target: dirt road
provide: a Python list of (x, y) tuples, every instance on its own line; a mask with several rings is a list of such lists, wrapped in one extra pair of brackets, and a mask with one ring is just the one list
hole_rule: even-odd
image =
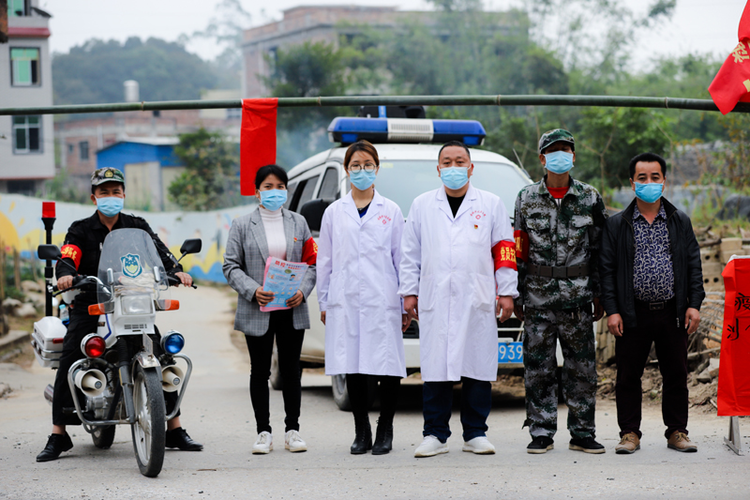
[[(700, 446), (697, 454), (681, 454), (667, 449), (658, 408), (645, 409), (642, 450), (631, 456), (614, 455), (614, 447), (618, 440), (614, 403), (604, 400), (597, 408), (598, 437), (607, 448), (605, 455), (588, 455), (566, 449), (569, 437), (564, 429), (558, 433), (554, 451), (540, 456), (527, 455), (528, 432), (521, 429), (525, 414), (522, 401), (497, 398), (489, 422), (489, 437), (499, 450), (495, 456), (478, 456), (461, 452), (460, 422), (456, 413), (452, 421), (456, 434), (449, 440), (450, 454), (418, 460), (413, 457), (413, 449), (421, 440), (420, 386), (405, 386), (395, 424), (394, 452), (384, 456), (352, 456), (347, 451), (354, 435), (351, 415), (338, 410), (330, 397), (330, 381), (323, 375), (304, 374), (301, 431), (309, 446), (307, 453), (291, 454), (283, 449), (283, 405), (280, 392), (271, 391), (271, 409), (276, 447), (270, 455), (254, 456), (249, 452), (256, 433), (247, 389), (249, 366), (246, 352), (238, 350), (230, 341), (232, 298), (218, 288), (202, 287), (197, 290), (178, 290), (175, 295), (182, 303), (182, 311), (162, 313), (159, 323), (164, 328), (174, 328), (184, 333), (187, 340), (185, 351), (194, 360), (195, 370), (183, 406), (183, 424), (192, 436), (206, 446), (202, 453), (168, 451), (161, 476), (152, 480), (138, 474), (128, 428), (120, 426), (112, 449), (98, 451), (82, 428), (71, 429), (75, 448), (56, 461), (37, 465), (34, 459), (44, 445), (50, 429), (50, 408), (42, 396), (43, 389), (53, 378), (53, 372), (34, 365), (29, 371), (12, 364), (0, 364), (0, 382), (8, 383), (14, 391), (0, 402), (0, 498), (15, 499), (44, 498), (110, 499), (191, 498), (347, 498), (592, 498), (596, 497), (619, 498), (750, 498), (749, 457), (732, 454), (723, 444), (729, 420), (700, 412), (691, 413), (691, 438)], [(743, 447), (750, 450), (750, 421), (743, 419)], [(560, 407), (560, 422), (563, 429), (567, 411)]]

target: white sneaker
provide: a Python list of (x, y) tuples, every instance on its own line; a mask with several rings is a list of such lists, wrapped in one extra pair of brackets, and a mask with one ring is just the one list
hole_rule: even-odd
[(432, 435), (424, 436), (423, 442), (416, 448), (414, 456), (417, 457), (427, 457), (434, 456), (438, 454), (447, 453), (449, 450), (447, 443), (440, 442), (438, 438)]
[(486, 436), (478, 436), (466, 442), (464, 442), (462, 450), (465, 452), (470, 452), (482, 455), (495, 454), (495, 448), (493, 444), (488, 440)]
[(292, 452), (302, 452), (307, 451), (307, 446), (304, 440), (300, 436), (298, 431), (294, 430), (289, 430), (285, 435), (285, 448)]
[(252, 448), (252, 454), (268, 454), (273, 449), (272, 436), (269, 432), (263, 430), (258, 436)]

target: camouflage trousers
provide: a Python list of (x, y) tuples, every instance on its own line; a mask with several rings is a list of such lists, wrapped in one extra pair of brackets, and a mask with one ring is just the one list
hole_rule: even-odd
[(568, 311), (526, 308), (523, 339), (527, 419), (524, 424), (529, 426), (531, 437), (545, 436), (553, 437), (557, 429), (557, 390), (558, 386), (556, 352), (557, 340), (560, 341), (564, 362), (562, 370), (562, 387), (564, 400), (568, 408), (567, 426), (572, 438), (595, 437), (595, 403), (597, 383), (595, 356), (595, 340), (593, 328), (593, 316), (588, 308)]

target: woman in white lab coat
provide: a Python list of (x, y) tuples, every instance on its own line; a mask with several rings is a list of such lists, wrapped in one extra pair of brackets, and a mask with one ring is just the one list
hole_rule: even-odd
[[(355, 439), (350, 449), (351, 454), (364, 454), (371, 448), (373, 454), (386, 454), (392, 449), (393, 421), (401, 378), (406, 376), (402, 334), (407, 324), (398, 290), (401, 237), (405, 220), (398, 205), (380, 195), (375, 189), (374, 184), (379, 168), (379, 157), (373, 145), (366, 141), (360, 141), (351, 145), (345, 154), (344, 167), (351, 183), (351, 192), (328, 207), (322, 219), (317, 258), (317, 288), (322, 322), (326, 325), (325, 350), (327, 375), (346, 374), (346, 381), (355, 421)], [(368, 414), (368, 378), (373, 376), (379, 380), (381, 408), (374, 445)]]

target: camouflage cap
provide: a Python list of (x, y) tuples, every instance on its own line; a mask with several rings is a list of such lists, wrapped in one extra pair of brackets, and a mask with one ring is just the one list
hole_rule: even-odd
[(569, 143), (575, 150), (575, 141), (573, 135), (568, 131), (564, 129), (554, 129), (544, 133), (539, 140), (539, 153), (541, 154), (545, 148), (556, 142), (564, 142)]
[(94, 171), (91, 177), (91, 186), (97, 186), (107, 182), (118, 182), (124, 184), (125, 182), (123, 173), (119, 170), (115, 168), (109, 167), (104, 167), (106, 168), (101, 168)]

